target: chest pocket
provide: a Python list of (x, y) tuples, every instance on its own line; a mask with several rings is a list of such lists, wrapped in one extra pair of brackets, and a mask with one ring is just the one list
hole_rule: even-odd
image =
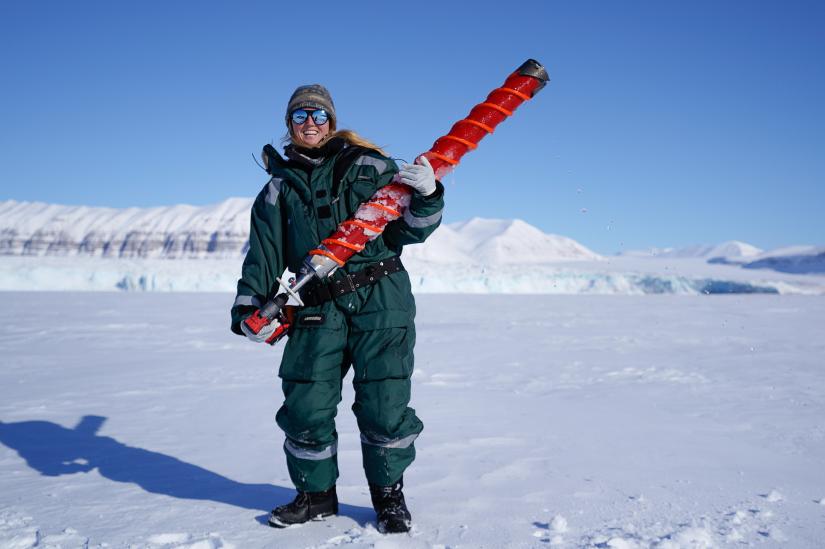
[(350, 213), (354, 213), (360, 204), (368, 200), (377, 190), (375, 182), (370, 175), (361, 179), (356, 179), (350, 183), (347, 189), (346, 197), (347, 203), (347, 207)]
[(364, 155), (356, 159), (350, 172), (347, 178), (348, 185), (346, 195), (347, 205), (350, 212), (354, 212), (357, 207), (371, 197), (377, 190), (377, 184), (379, 177), (388, 166), (386, 161), (368, 156)]
[(315, 221), (315, 212), (312, 204), (307, 202), (306, 193), (301, 193), (292, 188), (285, 187), (283, 193), (285, 213), (287, 218), (285, 226), (286, 238), (286, 258), (289, 269), (296, 272), (308, 251), (317, 246), (320, 239)]

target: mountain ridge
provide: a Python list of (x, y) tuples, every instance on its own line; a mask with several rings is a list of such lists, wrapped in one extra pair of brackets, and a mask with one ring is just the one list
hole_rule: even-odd
[[(144, 208), (116, 208), (60, 205), (37, 202), (0, 201), (0, 256), (82, 256), (137, 259), (228, 258), (242, 255), (248, 246), (249, 214), (253, 199), (230, 198), (217, 204), (206, 206), (179, 205)], [(601, 256), (569, 238), (546, 233), (520, 219), (510, 220), (474, 218), (466, 221), (443, 225), (425, 244), (405, 248), (405, 257), (434, 262), (492, 263), (511, 262), (535, 263), (574, 260), (601, 260)]]
[(206, 206), (179, 205), (144, 208), (117, 208), (57, 205), (40, 202), (24, 202), (10, 201), (0, 202), (0, 255), (32, 255), (36, 256), (75, 255), (127, 258), (171, 258), (230, 257), (244, 252), (248, 236), (249, 212), (253, 199), (230, 198), (217, 204)]
[[(122, 208), (78, 206), (10, 200), (0, 201), (0, 256), (77, 256), (138, 259), (179, 259), (232, 258), (244, 255), (248, 245), (249, 214), (253, 198), (231, 197), (219, 203), (205, 206), (180, 205)], [(568, 237), (544, 232), (520, 219), (495, 219), (475, 217), (468, 220), (443, 224), (424, 244), (405, 247), (404, 258), (440, 264), (533, 264), (575, 261), (602, 261), (607, 259)], [(726, 263), (750, 269), (768, 268), (788, 272), (823, 272), (823, 246), (790, 246), (766, 252), (748, 243), (734, 240), (713, 245), (697, 245), (680, 248), (653, 248), (642, 251), (630, 251), (619, 254), (626, 257), (700, 258), (717, 263)]]

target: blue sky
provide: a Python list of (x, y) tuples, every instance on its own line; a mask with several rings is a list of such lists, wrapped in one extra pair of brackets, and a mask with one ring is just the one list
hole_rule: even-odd
[(47, 2), (0, 2), (0, 199), (124, 207), (183, 203), (211, 204), (232, 196), (254, 196), (267, 179), (252, 160), (264, 143), (280, 141), (285, 103), (296, 85), (320, 81), (333, 92), (341, 126), (355, 129), (406, 160), (423, 151), (528, 57), (536, 58), (548, 68), (552, 82), (490, 136), (447, 178), (446, 221), (483, 217), (520, 218), (548, 232), (567, 235), (600, 252), (740, 239), (765, 248), (802, 243), (825, 244), (825, 3), (815, 1), (583, 2), (496, 2), (290, 2)]

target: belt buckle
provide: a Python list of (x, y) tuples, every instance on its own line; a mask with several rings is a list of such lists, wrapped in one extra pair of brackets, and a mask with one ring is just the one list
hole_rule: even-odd
[(348, 273), (344, 273), (346, 279), (349, 285), (349, 287), (351, 292), (356, 292), (357, 288), (353, 281), (351, 277)]

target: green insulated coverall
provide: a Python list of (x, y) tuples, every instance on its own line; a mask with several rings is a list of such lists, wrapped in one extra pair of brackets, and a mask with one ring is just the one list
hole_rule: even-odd
[[(352, 407), (361, 433), (363, 463), (369, 483), (385, 486), (395, 483), (415, 457), (413, 441), (424, 427), (409, 404), (413, 361), (415, 305), (407, 272), (402, 270), (319, 306), (299, 308), (279, 368), (285, 400), (276, 417), (286, 436), (284, 447), (291, 478), (297, 489), (314, 493), (332, 487), (338, 476), (334, 418), (341, 398), (342, 380), (351, 365), (354, 370), (355, 401)], [(241, 335), (239, 324), (279, 289), (276, 279), (286, 267), (297, 273), (304, 257), (381, 187), (389, 183), (398, 169), (394, 161), (368, 149), (363, 149), (337, 183), (332, 179), (335, 161), (349, 145), (338, 137), (325, 144), (320, 157), (313, 159), (287, 152), (291, 160), (275, 159), (269, 170), (273, 176), (257, 197), (252, 208), (249, 246), (232, 311), (232, 330)], [(403, 217), (389, 224), (384, 233), (333, 275), (333, 280), (358, 271), (370, 264), (401, 254), (402, 245), (423, 242), (440, 224), (443, 201), (443, 186), (438, 182), (436, 192), (426, 197), (414, 192), (410, 205)]]

